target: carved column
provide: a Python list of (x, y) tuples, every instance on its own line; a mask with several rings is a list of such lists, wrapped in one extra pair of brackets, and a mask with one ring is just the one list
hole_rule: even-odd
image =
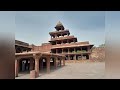
[(65, 66), (65, 57), (61, 58), (63, 59), (63, 66)]
[(68, 49), (68, 55), (69, 53), (69, 47)]
[(61, 61), (62, 59), (60, 57), (60, 68), (61, 66)]
[(83, 56), (82, 47), (80, 47), (81, 49), (81, 58), (83, 61)]
[(62, 39), (61, 44), (63, 44), (63, 40)]
[(19, 59), (16, 59), (15, 62), (15, 77), (18, 77), (19, 67)]
[(57, 38), (57, 35), (55, 33), (55, 38)]
[(80, 47), (80, 48), (82, 52), (82, 47)]
[(67, 43), (69, 43), (69, 40), (67, 38)]
[(68, 60), (70, 60), (70, 55), (68, 55)]
[(47, 73), (50, 73), (50, 56), (47, 56), (47, 61), (46, 59), (47, 63)]
[(76, 55), (74, 55), (74, 60), (76, 60)]
[(76, 53), (75, 47), (74, 49), (74, 53)]
[[(75, 49), (77, 48), (74, 48), (74, 54), (76, 54), (76, 50)], [(76, 55), (74, 55), (74, 60), (76, 60)]]
[(40, 57), (36, 55), (34, 55), (35, 63), (35, 71), (36, 77), (39, 77), (39, 59)]
[(67, 33), (67, 36), (69, 36), (69, 33)]
[(83, 61), (83, 54), (81, 54), (81, 58)]

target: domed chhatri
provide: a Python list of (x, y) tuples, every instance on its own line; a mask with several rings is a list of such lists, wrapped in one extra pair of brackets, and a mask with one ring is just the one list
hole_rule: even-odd
[(61, 22), (59, 21), (56, 26), (63, 26)]
[(64, 28), (63, 24), (59, 21), (55, 27), (55, 28), (57, 31), (62, 30), (64, 30)]

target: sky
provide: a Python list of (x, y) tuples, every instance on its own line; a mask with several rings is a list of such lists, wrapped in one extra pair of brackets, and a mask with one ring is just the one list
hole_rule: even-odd
[(59, 21), (64, 25), (65, 29), (69, 29), (71, 35), (73, 35), (77, 38), (79, 42), (85, 41), (89, 41), (90, 43), (96, 45), (94, 46), (98, 46), (101, 44), (105, 43), (105, 11), (15, 11), (13, 12), (0, 12), (0, 29), (5, 30), (8, 32), (11, 30), (15, 33), (15, 39), (29, 43), (29, 44), (40, 45), (43, 43), (47, 43), (50, 39), (49, 31), (50, 32), (55, 31), (55, 28), (54, 28), (58, 21)]
[(105, 38), (107, 42), (111, 43), (111, 45), (118, 45), (119, 47), (120, 43), (120, 39), (119, 41), (120, 37), (120, 11), (108, 11), (110, 12), (106, 12), (105, 15), (106, 16), (105, 21), (105, 31), (106, 37)]

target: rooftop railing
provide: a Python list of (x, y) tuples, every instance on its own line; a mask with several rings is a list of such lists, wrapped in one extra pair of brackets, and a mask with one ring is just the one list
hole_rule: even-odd
[(73, 36), (73, 35), (71, 36), (67, 36), (54, 38), (51, 38), (51, 40), (57, 40), (66, 39), (77, 38)]
[(65, 43), (61, 44), (52, 45), (53, 48), (60, 47), (68, 46), (79, 45), (89, 45), (89, 42), (77, 42), (73, 43), (67, 43), (63, 44)]
[(67, 30), (63, 30), (57, 31), (49, 32), (49, 34), (60, 33), (69, 32), (68, 28)]

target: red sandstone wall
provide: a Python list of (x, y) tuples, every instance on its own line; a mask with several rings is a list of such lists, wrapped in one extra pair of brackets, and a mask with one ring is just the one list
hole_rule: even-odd
[[(64, 46), (62, 45), (62, 44), (55, 45), (53, 46), (49, 43), (44, 43), (40, 46), (30, 46), (32, 47), (32, 51), (37, 51), (46, 52), (50, 52), (52, 47)], [(64, 44), (65, 47), (66, 46), (71, 45), (75, 45), (79, 44), (77, 45), (82, 44), (89, 44), (89, 42), (87, 41), (85, 42), (80, 42), (68, 44)]]
[(40, 46), (33, 46), (33, 49), (31, 50), (35, 51), (48, 52), (50, 52), (52, 45), (49, 43), (45, 43)]

